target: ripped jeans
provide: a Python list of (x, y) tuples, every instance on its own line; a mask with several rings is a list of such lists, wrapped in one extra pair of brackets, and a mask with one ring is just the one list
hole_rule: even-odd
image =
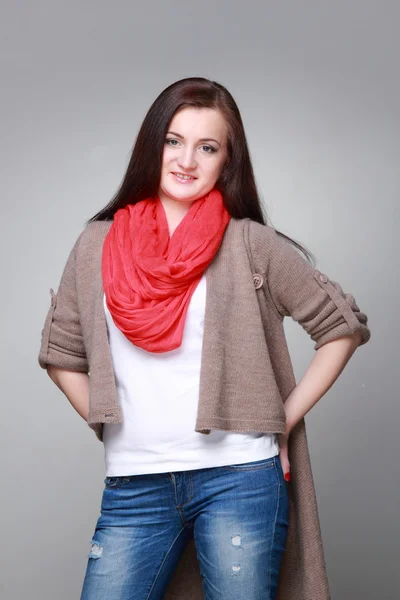
[(101, 506), (101, 515), (98, 519), (92, 540), (80, 600), (162, 600), (179, 558), (186, 545), (193, 536), (200, 569), (205, 600), (275, 600), (281, 563), (287, 537), (289, 513), (288, 485), (285, 481), (279, 455), (270, 458), (241, 464), (166, 473), (112, 477), (106, 477)]

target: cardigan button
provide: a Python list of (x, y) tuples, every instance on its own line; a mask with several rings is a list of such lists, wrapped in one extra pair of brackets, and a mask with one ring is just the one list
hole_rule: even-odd
[(327, 283), (328, 281), (328, 277), (326, 275), (322, 274), (321, 273), (319, 277), (320, 279), (323, 283)]
[(263, 278), (259, 273), (258, 275), (257, 273), (253, 275), (253, 282), (254, 280), (255, 289), (258, 289), (262, 287), (263, 285)]

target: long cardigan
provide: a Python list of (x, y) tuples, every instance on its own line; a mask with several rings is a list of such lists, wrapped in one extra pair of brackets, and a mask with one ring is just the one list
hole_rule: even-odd
[[(251, 431), (285, 433), (284, 403), (296, 384), (283, 326), (284, 316), (290, 316), (301, 325), (315, 343), (315, 350), (332, 340), (361, 330), (361, 346), (371, 338), (366, 315), (359, 309), (353, 296), (343, 292), (341, 286), (313, 267), (271, 227), (250, 220), (231, 218), (220, 248), (206, 271), (207, 286), (198, 408), (194, 430), (207, 435), (213, 429), (241, 432)], [(51, 304), (44, 324), (38, 361), (42, 368), (52, 365), (69, 370), (89, 373), (89, 405), (88, 424), (101, 442), (103, 423), (121, 423), (122, 413), (118, 401), (103, 305), (103, 289), (101, 273), (102, 245), (112, 221), (100, 221), (88, 224), (74, 244), (63, 271), (57, 294), (50, 288)], [(287, 485), (289, 492), (289, 530), (280, 574), (278, 600), (330, 600), (315, 490), (308, 448), (304, 417), (291, 431), (288, 448), (291, 467), (291, 483)], [(166, 600), (202, 600), (204, 596), (193, 538), (182, 554), (167, 591)]]

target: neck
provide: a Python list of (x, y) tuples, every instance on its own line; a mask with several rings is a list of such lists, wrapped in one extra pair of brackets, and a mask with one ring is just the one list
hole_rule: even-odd
[(193, 202), (177, 201), (172, 199), (168, 197), (160, 197), (160, 201), (164, 208), (169, 228), (170, 236), (182, 220), (189, 210)]

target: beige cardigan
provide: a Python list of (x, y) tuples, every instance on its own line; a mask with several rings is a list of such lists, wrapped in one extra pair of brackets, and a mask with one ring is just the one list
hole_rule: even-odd
[[(296, 384), (283, 327), (283, 318), (289, 315), (300, 324), (315, 342), (315, 349), (337, 338), (360, 330), (362, 334), (361, 346), (370, 339), (366, 316), (358, 307), (353, 296), (344, 293), (340, 285), (309, 265), (299, 253), (270, 227), (245, 219), (231, 219), (219, 250), (206, 272), (207, 289), (198, 409), (195, 430), (207, 434), (212, 428), (233, 431), (285, 432), (284, 403)], [(39, 363), (42, 368), (52, 365), (75, 371), (88, 372), (90, 376), (88, 424), (102, 441), (102, 423), (119, 423), (122, 418), (115, 383), (103, 304), (103, 290), (101, 274), (101, 254), (103, 242), (112, 221), (100, 221), (89, 224), (78, 237), (65, 266), (57, 293), (51, 289), (51, 303), (42, 332)], [(289, 533), (280, 576), (278, 600), (326, 600), (330, 598), (304, 418), (292, 431), (289, 438), (289, 458), (291, 466)], [(204, 598), (193, 539), (184, 551), (168, 588), (166, 600), (199, 600)]]

